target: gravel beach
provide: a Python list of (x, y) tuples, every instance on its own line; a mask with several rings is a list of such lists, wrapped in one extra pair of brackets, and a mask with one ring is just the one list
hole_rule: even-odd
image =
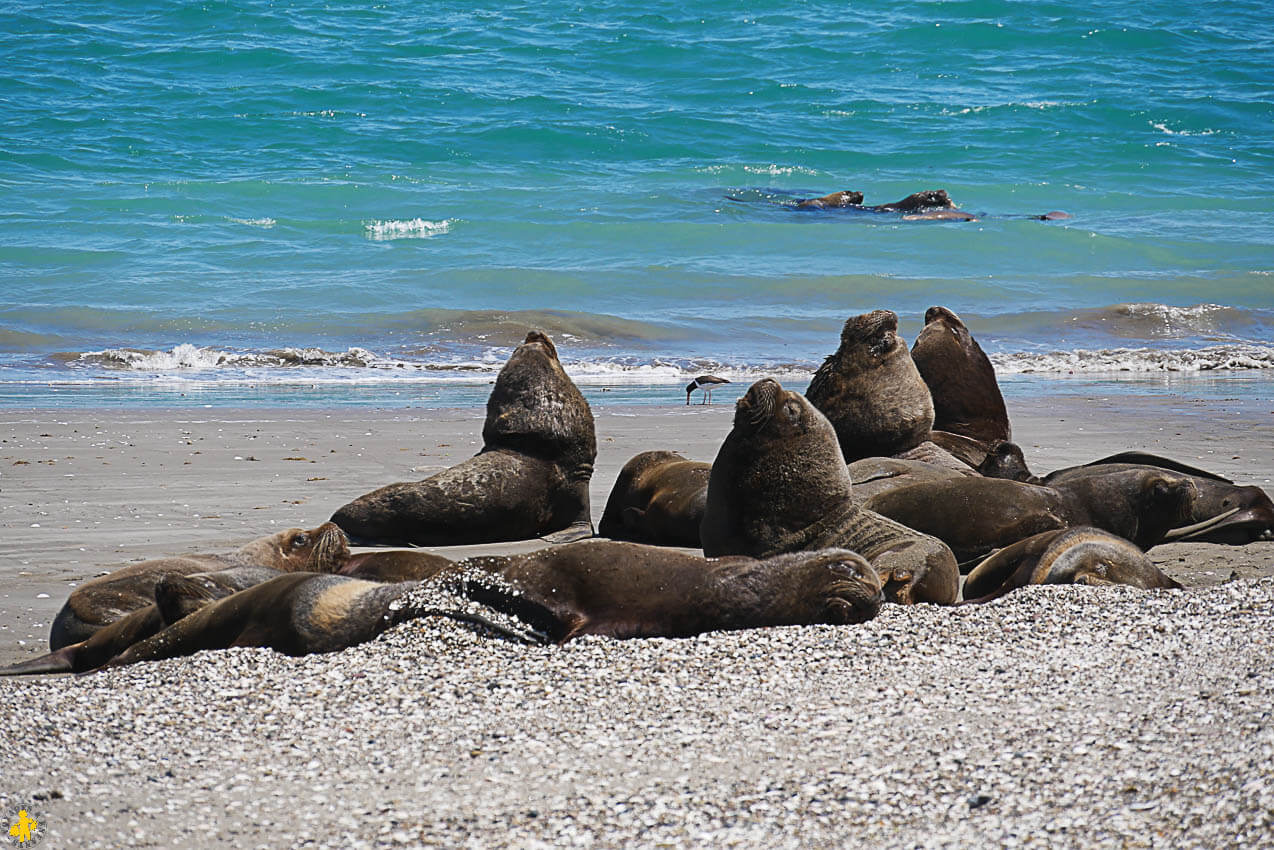
[[(1153, 560), (1188, 588), (1157, 592), (1073, 587), (1025, 589), (989, 605), (952, 609), (888, 606), (868, 624), (708, 634), (692, 640), (583, 640), (558, 648), (524, 647), (447, 620), (415, 620), (346, 652), (295, 659), (264, 650), (232, 650), (83, 676), (0, 680), (0, 812), (12, 823), (23, 808), (39, 822), (38, 836), (50, 847), (709, 846), (778, 847), (843, 846), (1274, 847), (1274, 542), (1240, 547), (1180, 544), (1153, 549)], [(290, 524), (312, 528), (348, 499), (386, 482), (422, 477), (472, 454), (480, 442), (480, 411), (195, 411), (8, 412), (0, 416), (0, 488), (6, 537), (0, 548), (0, 663), (45, 652), (49, 621), (75, 582), (134, 560), (181, 552), (222, 551)], [(1070, 397), (1009, 404), (1016, 434), (1033, 466), (1046, 470), (1134, 447), (1162, 453), (1268, 488), (1274, 465), (1274, 430), (1269, 412), (1223, 401)], [(670, 448), (709, 461), (730, 426), (730, 405), (707, 408), (598, 409), (599, 458), (592, 491), (595, 521), (622, 462), (645, 448)], [(452, 556), (535, 546), (527, 543), (439, 550)]]

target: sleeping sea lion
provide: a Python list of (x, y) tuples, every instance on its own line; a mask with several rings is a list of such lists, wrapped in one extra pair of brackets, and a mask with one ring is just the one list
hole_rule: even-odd
[(1067, 482), (1048, 487), (992, 478), (974, 477), (919, 483), (881, 493), (864, 501), (863, 506), (945, 541), (963, 563), (1036, 534), (1055, 529), (1091, 525), (1126, 538), (1144, 550), (1163, 541), (1165, 534), (1188, 518), (1197, 491), (1190, 479), (1161, 470), (1142, 470)]
[(962, 472), (925, 462), (895, 458), (872, 457), (858, 460), (848, 465), (855, 500), (861, 503), (879, 493), (920, 482), (946, 480), (974, 474), (972, 470)]
[(1163, 573), (1131, 542), (1096, 528), (1082, 526), (1050, 531), (1033, 536), (1000, 550), (977, 566), (967, 577), (964, 587), (964, 597), (967, 602), (986, 602), (1029, 584), (1050, 584), (1125, 585), (1146, 589), (1158, 588), (1179, 589), (1181, 585)]
[(331, 518), (359, 543), (435, 546), (520, 540), (543, 536), (555, 543), (592, 536), (588, 487), (596, 455), (594, 423), (588, 403), (562, 368), (552, 341), (545, 334), (532, 330), (499, 374), (487, 405), (483, 448), (476, 456), (420, 482), (390, 484), (340, 507)]
[(920, 375), (930, 392), (934, 410), (933, 429), (953, 433), (989, 446), (1012, 439), (1008, 415), (992, 364), (960, 318), (946, 307), (934, 306), (926, 310), (924, 327), (913, 344), (911, 356)]
[(703, 516), (711, 464), (689, 460), (672, 451), (647, 451), (634, 456), (622, 468), (611, 491), (598, 527), (599, 535), (607, 538), (666, 546), (699, 547), (699, 527)]
[(1189, 521), (1169, 531), (1165, 539), (1172, 542), (1192, 541), (1239, 545), (1258, 540), (1274, 539), (1274, 502), (1260, 487), (1239, 485), (1217, 474), (1169, 459), (1142, 452), (1124, 452), (1081, 466), (1058, 470), (1046, 476), (1045, 483), (1052, 486), (1087, 478), (1095, 478), (1138, 470), (1159, 469), (1186, 477), (1195, 485), (1198, 494), (1193, 503)]
[(880, 575), (889, 601), (952, 604), (957, 599), (958, 573), (952, 551), (940, 541), (858, 506), (852, 497), (850, 476), (833, 426), (806, 398), (784, 389), (772, 378), (756, 382), (737, 404), (733, 428), (724, 441), (712, 467), (700, 537), (707, 556), (739, 554), (762, 558), (780, 553), (835, 547), (852, 550), (866, 558)]
[[(744, 557), (708, 558), (664, 548), (617, 541), (592, 540), (518, 555), (472, 558), (460, 563), (469, 569), (468, 596), (524, 620), (557, 643), (584, 635), (603, 635), (622, 638), (649, 637), (687, 637), (710, 631), (790, 625), (859, 623), (875, 616), (883, 600), (879, 576), (861, 556), (849, 551), (833, 549), (782, 554), (761, 560)], [(495, 573), (512, 591), (493, 591), (481, 576)]]
[(218, 599), (284, 574), (280, 570), (254, 566), (240, 566), (217, 571), (185, 575), (170, 573), (161, 576), (156, 583), (152, 602), (98, 629), (89, 638), (62, 647), (46, 655), (0, 669), (0, 675), (83, 672), (99, 667), (134, 644), (150, 637), (195, 610)]
[(55, 650), (86, 640), (97, 630), (154, 601), (154, 587), (164, 576), (214, 572), (237, 566), (262, 566), (282, 571), (337, 572), (350, 555), (345, 534), (331, 522), (310, 530), (294, 528), (256, 539), (226, 555), (191, 555), (152, 559), (124, 567), (107, 575), (89, 580), (73, 591), (53, 622), (50, 635), (50, 649)]

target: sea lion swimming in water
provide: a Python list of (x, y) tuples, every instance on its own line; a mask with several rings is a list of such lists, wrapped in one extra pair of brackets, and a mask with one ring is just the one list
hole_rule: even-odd
[(597, 453), (593, 416), (586, 400), (562, 368), (555, 346), (545, 334), (532, 330), (499, 373), (487, 405), (483, 448), (476, 456), (420, 482), (390, 484), (356, 499), (337, 510), (331, 519), (360, 543), (431, 546), (472, 544), (544, 537), (554, 543), (592, 536), (588, 487)]
[(951, 550), (940, 541), (857, 505), (852, 497), (850, 476), (832, 423), (803, 396), (783, 389), (773, 378), (757, 381), (737, 404), (733, 428), (724, 441), (712, 467), (700, 536), (706, 556), (739, 554), (762, 558), (779, 553), (834, 547), (849, 549), (865, 557), (881, 577), (888, 600), (902, 603), (923, 602), (954, 604), (958, 594), (958, 574)]
[(1045, 532), (1020, 541), (997, 552), (977, 566), (967, 577), (964, 587), (965, 601), (976, 603), (987, 602), (1028, 584), (1051, 584), (1124, 585), (1145, 589), (1180, 589), (1181, 585), (1158, 569), (1139, 548), (1125, 539), (1096, 528), (1082, 526)]
[(599, 535), (607, 538), (659, 545), (700, 548), (699, 529), (705, 507), (711, 464), (689, 460), (672, 451), (647, 451), (634, 456), (622, 468), (611, 491), (598, 527)]
[(293, 528), (256, 539), (226, 555), (189, 555), (152, 559), (124, 567), (107, 575), (89, 580), (73, 591), (52, 624), (49, 644), (52, 651), (88, 639), (97, 630), (153, 602), (155, 585), (165, 576), (215, 572), (237, 566), (261, 566), (283, 571), (336, 572), (345, 564), (350, 554), (344, 533), (334, 524), (326, 523), (312, 530)]

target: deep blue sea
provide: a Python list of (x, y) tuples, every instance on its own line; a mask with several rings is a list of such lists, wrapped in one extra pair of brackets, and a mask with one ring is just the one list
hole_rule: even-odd
[[(688, 378), (709, 370), (745, 383), (769, 373), (799, 388), (836, 343), (845, 317), (881, 307), (897, 311), (909, 340), (933, 303), (958, 311), (993, 358), (1009, 391), (1048, 392), (1092, 380), (1125, 392), (1269, 393), (1274, 380), (1274, 1), (972, 0), (917, 2), (728, 2), (452, 3), (98, 1), (22, 3), (0, 1), (0, 406), (307, 404), (433, 405), (481, 400), (510, 349), (533, 326), (552, 334), (573, 377), (619, 402), (677, 401)], [(794, 200), (852, 188), (874, 204), (941, 187), (978, 222), (921, 222), (860, 210), (798, 211)], [(1057, 222), (1028, 218), (1056, 209), (1072, 216)]]

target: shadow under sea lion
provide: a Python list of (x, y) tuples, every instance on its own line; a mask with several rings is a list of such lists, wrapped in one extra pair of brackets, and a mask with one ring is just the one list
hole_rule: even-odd
[(476, 456), (420, 482), (390, 484), (338, 508), (331, 518), (360, 544), (439, 546), (495, 542), (543, 537), (555, 543), (592, 536), (588, 487), (597, 453), (593, 416), (586, 400), (562, 368), (555, 346), (545, 334), (532, 330), (499, 373), (487, 405), (483, 448)]
[(951, 550), (940, 541), (859, 506), (853, 499), (850, 476), (833, 426), (805, 397), (784, 389), (771, 378), (756, 382), (737, 404), (733, 428), (724, 441), (712, 466), (701, 535), (705, 555), (714, 556), (738, 554), (761, 558), (780, 553), (834, 547), (852, 550), (865, 557), (881, 577), (889, 601), (954, 604), (958, 594), (958, 571)]
[(622, 468), (610, 493), (597, 530), (601, 537), (658, 545), (700, 548), (699, 529), (704, 511), (711, 464), (689, 460), (674, 451), (647, 451), (634, 456)]
[(1142, 452), (1124, 452), (1081, 466), (1057, 470), (1045, 477), (1044, 482), (1049, 486), (1138, 470), (1158, 469), (1181, 475), (1191, 480), (1198, 492), (1192, 506), (1189, 521), (1168, 531), (1164, 542), (1206, 542), (1239, 545), (1254, 541), (1274, 539), (1274, 501), (1260, 487), (1239, 485), (1217, 474), (1169, 459)]
[(294, 528), (256, 539), (226, 555), (188, 555), (152, 559), (124, 567), (109, 574), (89, 580), (72, 592), (52, 623), (49, 644), (52, 651), (88, 639), (96, 631), (140, 608), (153, 603), (155, 586), (164, 577), (214, 572), (237, 566), (261, 566), (287, 572), (300, 571), (334, 573), (344, 566), (350, 554), (344, 533), (334, 524), (326, 523), (312, 530)]
[(964, 587), (965, 601), (974, 603), (991, 601), (1017, 588), (1032, 584), (1125, 585), (1145, 589), (1180, 589), (1181, 585), (1158, 569), (1137, 546), (1125, 539), (1093, 527), (1082, 526), (1045, 532), (1022, 540), (997, 552), (977, 566), (967, 577)]

